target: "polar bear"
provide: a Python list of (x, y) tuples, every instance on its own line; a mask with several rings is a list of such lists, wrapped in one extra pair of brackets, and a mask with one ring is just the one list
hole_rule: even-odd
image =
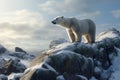
[(88, 44), (89, 43), (94, 43), (95, 41), (96, 28), (95, 23), (91, 20), (89, 19), (79, 20), (75, 18), (66, 18), (62, 16), (63, 17), (58, 17), (53, 20), (52, 22), (53, 24), (57, 24), (63, 26), (65, 28), (66, 28), (68, 35), (72, 43), (73, 42), (81, 42), (82, 35), (83, 36), (84, 36)]

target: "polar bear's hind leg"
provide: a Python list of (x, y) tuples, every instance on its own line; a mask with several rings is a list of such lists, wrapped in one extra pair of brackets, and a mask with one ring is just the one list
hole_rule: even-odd
[(88, 35), (84, 35), (84, 37), (87, 43), (91, 43), (91, 40), (90, 35), (86, 34)]

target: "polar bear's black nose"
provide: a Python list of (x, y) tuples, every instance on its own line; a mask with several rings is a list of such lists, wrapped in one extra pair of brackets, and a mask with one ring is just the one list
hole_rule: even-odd
[(56, 24), (56, 22), (54, 21), (51, 22), (54, 24)]

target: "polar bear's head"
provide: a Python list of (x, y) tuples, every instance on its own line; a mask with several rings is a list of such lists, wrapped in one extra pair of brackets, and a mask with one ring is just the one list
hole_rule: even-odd
[(53, 20), (52, 22), (53, 24), (57, 24), (63, 26), (64, 26), (64, 25), (66, 21), (65, 22), (66, 19), (62, 16), (63, 17), (58, 17)]

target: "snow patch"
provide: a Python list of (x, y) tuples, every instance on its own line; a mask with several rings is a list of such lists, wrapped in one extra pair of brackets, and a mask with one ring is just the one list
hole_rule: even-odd
[(120, 49), (118, 48), (116, 48), (118, 52), (117, 53), (118, 56), (115, 58), (114, 59), (112, 62), (113, 66), (112, 64), (113, 70), (113, 72), (110, 78), (110, 80), (119, 80), (120, 78)]
[(97, 36), (96, 41), (100, 41), (106, 38), (114, 38), (120, 36), (120, 32), (117, 30), (113, 28), (114, 29), (107, 30), (109, 31), (102, 32)]

